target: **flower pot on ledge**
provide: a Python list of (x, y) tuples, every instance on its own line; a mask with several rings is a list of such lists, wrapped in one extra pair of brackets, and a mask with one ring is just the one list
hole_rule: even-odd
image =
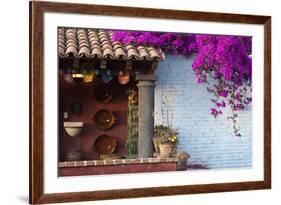
[(187, 152), (181, 151), (182, 152), (177, 152), (175, 155), (175, 156), (178, 160), (177, 165), (177, 170), (179, 171), (183, 171), (187, 169), (187, 161), (190, 156)]
[(159, 143), (160, 158), (167, 158), (172, 157), (173, 152), (175, 147), (175, 144), (171, 143)]

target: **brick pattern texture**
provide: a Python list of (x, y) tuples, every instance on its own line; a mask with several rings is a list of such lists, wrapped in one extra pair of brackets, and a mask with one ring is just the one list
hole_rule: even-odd
[(168, 55), (166, 59), (159, 64), (157, 71), (158, 79), (155, 91), (155, 124), (166, 124), (168, 123), (174, 127), (179, 129), (179, 136), (180, 142), (178, 146), (178, 150), (187, 151), (190, 155), (189, 163), (207, 165), (208, 168), (213, 169), (238, 168), (249, 168), (252, 164), (252, 114), (251, 105), (239, 113), (239, 119), (238, 124), (241, 128), (240, 132), (243, 136), (239, 138), (234, 135), (231, 122), (226, 119), (229, 110), (225, 110), (224, 114), (216, 119), (209, 114), (212, 104), (210, 100), (211, 96), (206, 90), (206, 85), (197, 85), (196, 79), (191, 67), (194, 57), (187, 58), (177, 55)]

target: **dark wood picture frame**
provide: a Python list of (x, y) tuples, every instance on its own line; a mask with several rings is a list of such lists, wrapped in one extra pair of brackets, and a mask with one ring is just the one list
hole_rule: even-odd
[[(200, 12), (142, 8), (111, 6), (93, 5), (81, 4), (32, 1), (29, 8), (30, 10), (30, 81), (30, 149), (30, 185), (29, 198), (31, 203), (41, 204), (44, 203), (67, 202), (99, 200), (123, 198), (130, 198), (171, 195), (204, 193), (264, 189), (271, 189), (271, 16), (265, 16), (245, 15), (220, 13)], [(99, 191), (95, 191), (68, 193), (59, 193), (45, 194), (43, 188), (44, 181), (43, 178), (43, 148), (44, 142), (43, 137), (43, 105), (43, 94), (44, 90), (43, 83), (43, 36), (44, 12), (72, 13), (83, 14), (96, 14), (112, 16), (143, 17), (167, 19), (196, 20), (196, 21), (219, 22), (254, 24), (264, 25), (264, 97), (264, 127), (264, 181), (256, 181), (228, 183), (193, 185), (158, 187), (129, 189)]]

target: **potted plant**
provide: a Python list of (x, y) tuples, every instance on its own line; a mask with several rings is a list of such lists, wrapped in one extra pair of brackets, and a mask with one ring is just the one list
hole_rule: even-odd
[(170, 127), (162, 125), (156, 125), (154, 129), (154, 137), (153, 139), (156, 152), (157, 154), (158, 152), (161, 158), (166, 158), (171, 157), (174, 152), (175, 152), (177, 143), (178, 141), (178, 133), (177, 129), (174, 129)]
[(187, 152), (181, 151), (182, 152), (177, 152), (175, 155), (175, 156), (178, 160), (177, 165), (177, 170), (186, 170), (187, 168), (187, 161), (190, 156)]

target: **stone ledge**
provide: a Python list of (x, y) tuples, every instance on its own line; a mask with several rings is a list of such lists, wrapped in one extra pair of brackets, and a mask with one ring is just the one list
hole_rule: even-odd
[(137, 159), (123, 159), (103, 160), (95, 160), (75, 161), (71, 161), (59, 162), (58, 164), (59, 168), (72, 167), (85, 167), (98, 166), (117, 165), (136, 164), (148, 164), (163, 163), (176, 162), (179, 160), (176, 158), (139, 158)]

